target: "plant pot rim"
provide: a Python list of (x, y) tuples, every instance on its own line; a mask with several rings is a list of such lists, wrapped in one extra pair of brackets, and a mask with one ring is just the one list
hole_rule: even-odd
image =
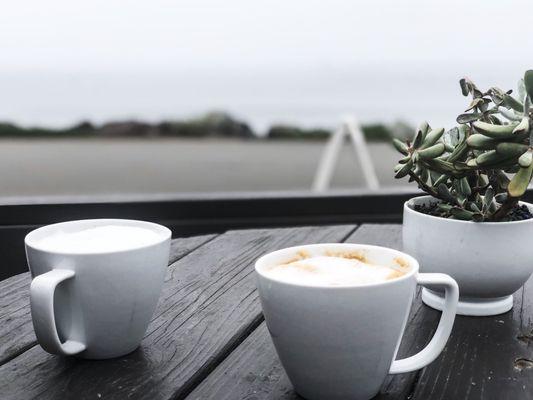
[[(404, 213), (415, 214), (423, 218), (427, 218), (441, 221), (444, 223), (469, 224), (474, 224), (488, 226), (499, 226), (511, 224), (524, 224), (529, 223), (533, 224), (533, 218), (517, 221), (484, 222), (477, 222), (446, 218), (431, 215), (427, 214), (414, 210), (411, 205), (413, 201), (426, 199), (432, 199), (436, 201), (440, 201), (439, 200), (429, 195), (424, 195), (411, 198), (404, 203)], [(529, 203), (523, 201), (519, 201), (518, 205), (526, 205), (533, 212), (533, 205)]]

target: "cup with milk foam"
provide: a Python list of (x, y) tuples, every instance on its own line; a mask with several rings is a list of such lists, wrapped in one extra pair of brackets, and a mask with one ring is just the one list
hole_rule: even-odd
[[(383, 247), (357, 244), (315, 244), (293, 247), (276, 251), (263, 256), (255, 264), (257, 285), (267, 326), (281, 362), (297, 393), (309, 400), (369, 399), (377, 394), (387, 375), (404, 373), (420, 369), (432, 362), (443, 350), (453, 326), (459, 293), (457, 283), (448, 275), (436, 273), (419, 273), (419, 263), (412, 257), (399, 251)], [(445, 305), (436, 332), (427, 346), (415, 355), (397, 361), (396, 356), (407, 321), (417, 285), (439, 288), (445, 292)]]
[(100, 359), (117, 357), (131, 352), (139, 346), (159, 299), (169, 259), (171, 231), (164, 226), (142, 221), (111, 219), (96, 219), (65, 222), (46, 226), (30, 232), (25, 239), (26, 254), (32, 278), (30, 297), (32, 320), (37, 338), (43, 349), (53, 354), (74, 355), (85, 358)]

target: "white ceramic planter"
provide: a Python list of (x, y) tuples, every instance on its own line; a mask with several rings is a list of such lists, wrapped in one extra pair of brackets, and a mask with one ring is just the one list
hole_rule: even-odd
[[(457, 281), (460, 291), (460, 300), (457, 311), (461, 315), (479, 316), (496, 315), (506, 312), (513, 307), (513, 299), (512, 294), (524, 284), (533, 272), (533, 219), (511, 222), (486, 222), (480, 223), (440, 218), (414, 211), (414, 205), (427, 204), (437, 201), (428, 195), (411, 199), (404, 204), (403, 237), (404, 251), (418, 260), (421, 272), (440, 272), (450, 275)], [(422, 292), (422, 301), (431, 307), (441, 310), (444, 300), (442, 294), (427, 287)], [(533, 204), (521, 203), (527, 205), (533, 212)]]

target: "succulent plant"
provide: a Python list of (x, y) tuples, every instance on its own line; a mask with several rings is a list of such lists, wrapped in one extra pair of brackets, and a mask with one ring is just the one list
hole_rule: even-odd
[(395, 168), (395, 178), (409, 177), (409, 181), (414, 181), (425, 192), (439, 200), (438, 206), (438, 215), (448, 218), (476, 221), (498, 221), (507, 220), (511, 211), (517, 206), (519, 200), (524, 194), (531, 180), (533, 172), (533, 126), (531, 105), (533, 97), (533, 70), (529, 70), (519, 82), (517, 97), (513, 97), (512, 91), (503, 91), (495, 86), (483, 92), (468, 78), (460, 79), (460, 85), (463, 96), (471, 96), (472, 100), (465, 112), (457, 117), (458, 126), (447, 131), (443, 128), (432, 128), (424, 121), (416, 131), (413, 138), (404, 142), (393, 138), (394, 147), (404, 156)]

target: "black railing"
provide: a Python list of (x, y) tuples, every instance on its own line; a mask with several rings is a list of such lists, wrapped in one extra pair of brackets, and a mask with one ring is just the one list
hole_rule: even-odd
[[(215, 194), (131, 196), (93, 197), (18, 198), (0, 201), (0, 249), (4, 263), (0, 268), (0, 280), (27, 270), (23, 243), (24, 237), (29, 231), (44, 225), (69, 220), (99, 218), (121, 218), (147, 220), (163, 224), (172, 229), (174, 238), (198, 234), (221, 232), (231, 229), (336, 224), (346, 224), (366, 222), (382, 223), (401, 222), (403, 202), (422, 193), (409, 190), (396, 190), (333, 192), (324, 195), (307, 192), (274, 192)], [(526, 202), (533, 200), (533, 192), (529, 190), (525, 197)]]

